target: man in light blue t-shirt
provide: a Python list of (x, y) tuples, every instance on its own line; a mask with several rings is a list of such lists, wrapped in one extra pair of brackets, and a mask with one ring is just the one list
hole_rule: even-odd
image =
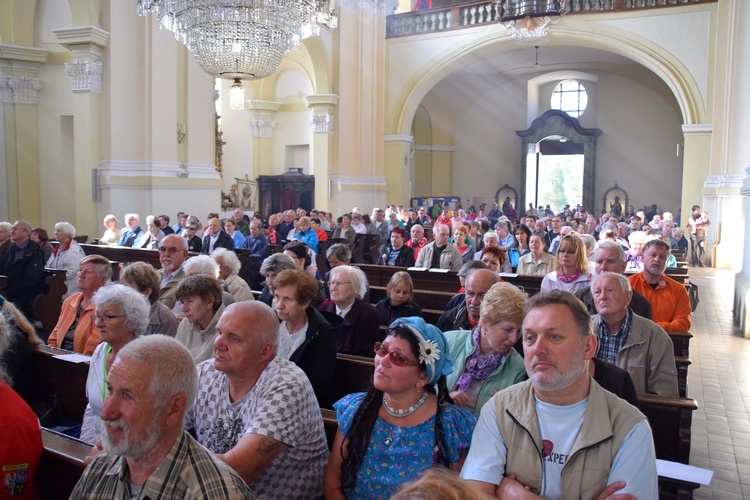
[(605, 498), (615, 493), (642, 499), (657, 499), (658, 493), (654, 447), (650, 428), (646, 419), (637, 409), (599, 386), (589, 375), (589, 361), (596, 355), (597, 344), (589, 314), (581, 302), (568, 292), (556, 290), (535, 295), (527, 302), (528, 313), (523, 323), (522, 336), (526, 369), (530, 379), (499, 392), (483, 407), (461, 475), (479, 490), (493, 496), (528, 498)]

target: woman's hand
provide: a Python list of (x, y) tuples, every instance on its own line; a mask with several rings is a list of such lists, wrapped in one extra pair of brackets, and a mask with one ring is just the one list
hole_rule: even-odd
[(471, 404), (470, 398), (465, 392), (461, 391), (454, 391), (449, 394), (456, 405), (469, 408)]

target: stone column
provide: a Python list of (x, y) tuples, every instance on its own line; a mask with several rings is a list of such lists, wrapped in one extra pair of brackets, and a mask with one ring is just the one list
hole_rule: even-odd
[(84, 26), (52, 30), (62, 45), (71, 51), (72, 62), (64, 64), (66, 73), (71, 79), (71, 90), (73, 94), (73, 170), (74, 186), (75, 192), (72, 197), (75, 208), (75, 218), (79, 234), (88, 234), (93, 238), (101, 229), (95, 200), (99, 199), (100, 192), (93, 192), (92, 169), (97, 168), (101, 161), (101, 114), (100, 110), (103, 72), (102, 54), (106, 47), (109, 39), (109, 32), (93, 26)]
[(257, 175), (274, 175), (274, 153), (273, 130), (276, 124), (274, 120), (274, 114), (282, 107), (280, 102), (257, 100), (251, 100), (247, 102), (248, 108), (252, 113), (253, 147), (253, 164), (256, 168)]
[(415, 164), (413, 160), (413, 154), (412, 145), (413, 137), (408, 135), (385, 135), (383, 139), (384, 143), (384, 154), (385, 176), (388, 187), (387, 195), (389, 199), (407, 205), (414, 190), (409, 179), (415, 178), (414, 174)]
[[(334, 67), (334, 79), (338, 83), (340, 103), (337, 120), (339, 129), (338, 152), (339, 163), (331, 175), (337, 187), (332, 202), (332, 211), (341, 212), (355, 206), (382, 206), (388, 201), (400, 203), (403, 199), (395, 199), (402, 191), (401, 186), (393, 186), (393, 195), (386, 190), (385, 173), (383, 137), (386, 104), (385, 93), (385, 67), (386, 57), (385, 34), (386, 16), (393, 13), (398, 5), (398, 0), (341, 0), (339, 12), (340, 18), (339, 27), (336, 31), (340, 57), (339, 64)], [(400, 160), (396, 168), (404, 168)]]
[(5, 140), (5, 175), (7, 183), (7, 220), (26, 219), (33, 225), (41, 224), (41, 207), (38, 128), (38, 94), (42, 87), (41, 81), (36, 78), (39, 65), (46, 63), (48, 51), (31, 47), (0, 44), (0, 100), (2, 104)]
[(335, 168), (333, 153), (335, 149), (335, 116), (333, 112), (339, 101), (339, 96), (332, 94), (324, 95), (310, 95), (305, 98), (306, 105), (314, 110), (311, 119), (311, 126), (313, 134), (312, 143), (312, 172), (315, 177), (315, 200), (316, 208), (329, 210), (329, 200), (332, 193), (330, 182), (330, 170)]

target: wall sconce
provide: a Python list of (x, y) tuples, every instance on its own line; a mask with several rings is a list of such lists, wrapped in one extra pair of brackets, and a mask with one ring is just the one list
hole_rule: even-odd
[(178, 144), (180, 144), (184, 143), (186, 136), (186, 132), (183, 124), (178, 122), (177, 127), (177, 140)]

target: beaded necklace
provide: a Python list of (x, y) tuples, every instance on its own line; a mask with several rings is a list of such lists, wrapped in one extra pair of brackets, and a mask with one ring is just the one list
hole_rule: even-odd
[(403, 418), (408, 416), (416, 412), (423, 404), (427, 397), (427, 392), (424, 392), (416, 404), (411, 406), (407, 410), (401, 409), (397, 410), (389, 406), (386, 400), (385, 393), (383, 396), (383, 405), (387, 413), (391, 416), (397, 418)]

